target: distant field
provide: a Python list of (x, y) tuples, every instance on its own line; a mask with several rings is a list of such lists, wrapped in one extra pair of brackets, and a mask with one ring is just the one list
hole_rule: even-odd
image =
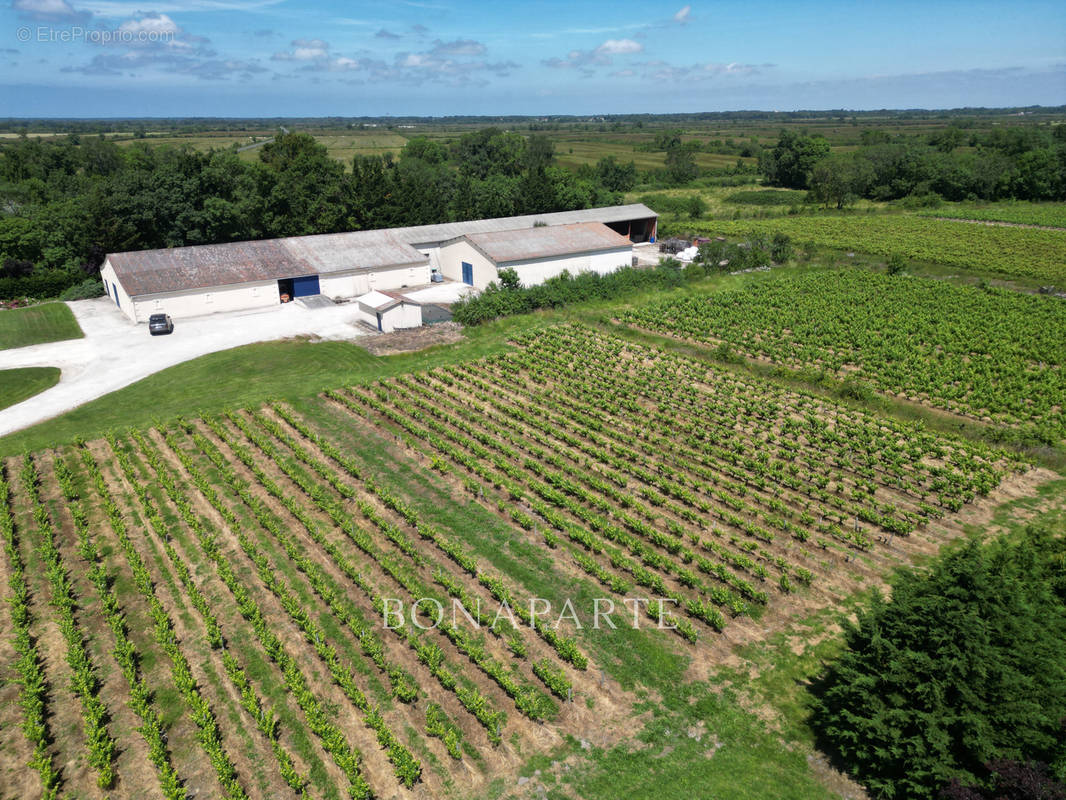
[[(701, 197), (705, 209), (700, 219), (730, 219), (780, 217), (789, 215), (794, 208), (806, 212), (814, 211), (814, 207), (805, 205), (807, 192), (802, 190), (781, 189), (751, 184), (744, 186), (701, 186), (652, 191), (635, 191), (626, 195), (626, 202), (642, 202), (657, 211), (663, 218), (660, 227), (668, 233), (688, 231), (688, 210), (683, 203), (695, 196)], [(886, 204), (860, 199), (855, 205), (856, 209), (884, 208)]]
[(316, 139), (325, 146), (332, 157), (342, 161), (350, 162), (354, 155), (381, 155), (390, 151), (397, 155), (407, 143), (407, 138), (401, 135), (389, 132), (375, 132), (373, 133), (357, 133), (334, 135), (316, 135)]
[(923, 210), (917, 213), (921, 216), (986, 221), (1000, 221), (1013, 223), (1066, 228), (1066, 203), (1035, 203), (1020, 201), (979, 204), (953, 204)]
[[(121, 146), (128, 146), (138, 143), (144, 143), (154, 147), (159, 146), (165, 146), (178, 147), (187, 146), (200, 151), (206, 151), (212, 149), (227, 149), (234, 145), (241, 146), (254, 143), (252, 136), (245, 134), (226, 134), (222, 135), (165, 136), (153, 136), (140, 139), (129, 138), (116, 142)], [(269, 137), (266, 135), (261, 135), (256, 138), (262, 140)]]
[(46, 303), (28, 308), (9, 310), (0, 310), (0, 350), (22, 347), (35, 344), (78, 338), (82, 338), (84, 335), (68, 306), (62, 303)]
[[(567, 139), (555, 143), (556, 159), (559, 165), (573, 169), (584, 164), (594, 164), (602, 158), (613, 155), (618, 161), (625, 162), (633, 161), (640, 170), (661, 169), (665, 163), (665, 152), (634, 151), (632, 145), (609, 141), (591, 141)], [(703, 169), (716, 169), (735, 165), (739, 159), (747, 163), (754, 163), (754, 159), (740, 159), (736, 156), (707, 153), (695, 153), (696, 164)]]
[(56, 384), (60, 377), (60, 369), (53, 367), (30, 367), (5, 370), (0, 370), (0, 410), (14, 405), (35, 395)]
[(909, 215), (869, 215), (849, 216), (812, 215), (758, 220), (687, 221), (676, 226), (695, 233), (741, 236), (752, 233), (768, 233), (783, 232), (799, 242), (811, 242), (818, 246), (841, 250), (853, 250), (887, 256), (898, 253), (908, 259), (943, 264), (976, 271), (1066, 284), (1066, 232), (1014, 227), (968, 226), (961, 232), (957, 223)]
[[(373, 132), (352, 131), (332, 133), (314, 133), (315, 138), (326, 147), (330, 156), (349, 165), (354, 155), (380, 155), (390, 151), (397, 154), (406, 145), (407, 137), (387, 131)], [(141, 139), (127, 138), (118, 143), (126, 147), (136, 142), (146, 143), (153, 146), (191, 147), (196, 150), (225, 149), (235, 146), (240, 147), (265, 142), (274, 135), (267, 131), (250, 132), (232, 131), (219, 131), (186, 135), (151, 136)], [(240, 158), (250, 161), (258, 160), (260, 147), (254, 147), (241, 152)]]

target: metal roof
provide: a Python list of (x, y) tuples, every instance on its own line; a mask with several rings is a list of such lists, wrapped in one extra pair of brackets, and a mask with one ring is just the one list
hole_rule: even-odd
[(631, 248), (632, 244), (628, 238), (617, 233), (601, 223), (584, 222), (572, 224), (517, 229), (497, 232), (467, 235), (463, 237), (498, 265), (519, 261), (626, 248)]
[(642, 203), (620, 206), (410, 227), (328, 234), (109, 254), (108, 259), (124, 289), (131, 297), (312, 275), (426, 264), (428, 259), (411, 245), (436, 245), (462, 236), (524, 229), (542, 231), (543, 227), (533, 228), (538, 221), (552, 227), (589, 222), (608, 223), (653, 218), (658, 215)]
[(374, 230), (277, 239), (117, 253), (108, 255), (108, 259), (127, 294), (134, 296), (296, 277), (410, 265), (425, 265), (428, 259), (389, 230)]
[(634, 204), (539, 214), (455, 222), (390, 229), (404, 240), (412, 244), (435, 245), (464, 235), (506, 231), (522, 228), (533, 228), (535, 223), (542, 222), (550, 226), (587, 222), (614, 223), (642, 219), (657, 218), (658, 214), (645, 205)]

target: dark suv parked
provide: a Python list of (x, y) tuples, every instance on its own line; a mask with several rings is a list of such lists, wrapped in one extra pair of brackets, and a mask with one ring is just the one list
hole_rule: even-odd
[(174, 323), (170, 316), (166, 314), (161, 313), (159, 314), (152, 314), (149, 319), (148, 324), (149, 331), (151, 335), (169, 334), (173, 332), (174, 328)]

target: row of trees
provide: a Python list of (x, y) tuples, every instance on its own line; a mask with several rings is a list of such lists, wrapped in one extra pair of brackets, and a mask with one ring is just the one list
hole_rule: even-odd
[(113, 252), (442, 222), (463, 219), (549, 212), (613, 204), (636, 179), (635, 170), (611, 159), (577, 174), (555, 165), (552, 142), (544, 136), (527, 137), (490, 128), (466, 134), (450, 147), (424, 137), (412, 139), (398, 156), (356, 156), (350, 172), (309, 134), (284, 134), (259, 149), (257, 161), (244, 161), (232, 150), (195, 151), (135, 143), (123, 148), (103, 138), (82, 137), (79, 144), (23, 138), (0, 151), (0, 296), (52, 294), (96, 274), (106, 253)]
[(951, 128), (928, 135), (923, 141), (912, 137), (892, 137), (880, 130), (863, 136), (863, 144), (854, 152), (830, 155), (830, 143), (823, 137), (783, 131), (775, 147), (760, 154), (760, 170), (768, 184), (797, 189), (809, 189), (815, 201), (841, 209), (860, 196), (881, 201), (934, 194), (951, 201), (1017, 199), (1039, 201), (1066, 200), (1066, 125), (1045, 128), (1029, 127), (994, 129), (981, 135)]

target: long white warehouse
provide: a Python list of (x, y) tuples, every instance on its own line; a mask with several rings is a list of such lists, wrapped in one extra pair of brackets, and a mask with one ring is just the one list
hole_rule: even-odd
[(499, 269), (514, 268), (523, 284), (531, 286), (565, 270), (608, 272), (631, 262), (632, 242), (655, 241), (657, 214), (641, 204), (400, 228), (108, 254), (100, 273), (109, 296), (133, 322), (144, 322), (153, 313), (165, 312), (175, 318), (266, 307), (300, 297), (319, 294), (338, 299), (356, 298), (372, 291), (395, 290), (429, 284), (432, 270), (480, 289), (497, 279)]

